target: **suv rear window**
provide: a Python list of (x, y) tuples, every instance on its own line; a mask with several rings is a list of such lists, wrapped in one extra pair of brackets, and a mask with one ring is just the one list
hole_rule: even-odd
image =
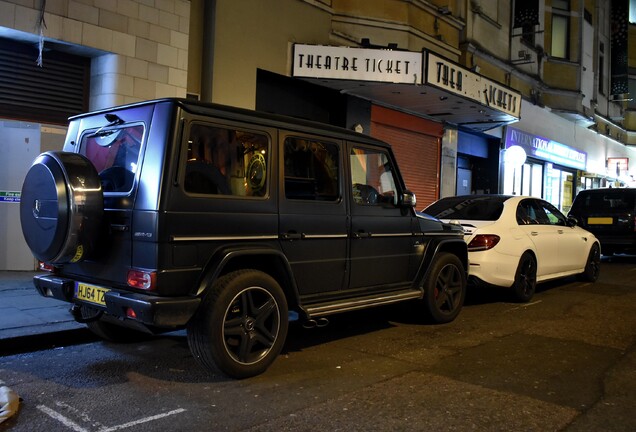
[(582, 193), (575, 202), (575, 208), (580, 209), (587, 208), (596, 211), (602, 211), (629, 212), (634, 209), (634, 194), (620, 191), (607, 191), (605, 192), (600, 192)]
[(80, 153), (88, 158), (94, 165), (99, 175), (104, 192), (127, 193), (131, 190), (139, 162), (139, 158), (144, 129), (143, 125), (139, 124), (99, 130), (86, 135), (82, 138)]

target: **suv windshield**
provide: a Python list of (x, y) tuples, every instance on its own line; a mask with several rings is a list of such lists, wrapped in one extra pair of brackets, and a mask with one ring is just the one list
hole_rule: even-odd
[(133, 182), (137, 168), (144, 128), (141, 124), (102, 130), (84, 136), (81, 143), (80, 153), (88, 158), (94, 165), (99, 175), (104, 192), (128, 193), (132, 188)]

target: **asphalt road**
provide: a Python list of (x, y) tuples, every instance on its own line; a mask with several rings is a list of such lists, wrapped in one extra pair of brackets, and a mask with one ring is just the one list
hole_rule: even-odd
[(600, 281), (592, 285), (571, 279), (543, 285), (530, 304), (512, 304), (504, 291), (471, 292), (463, 311), (454, 323), (438, 326), (423, 323), (416, 302), (333, 317), (329, 326), (313, 330), (292, 325), (284, 352), (264, 375), (240, 381), (205, 373), (191, 357), (184, 334), (176, 333), (135, 344), (92, 342), (0, 357), (0, 377), (23, 399), (18, 415), (0, 425), (0, 431), (184, 431), (520, 431), (636, 431), (636, 257), (623, 257), (603, 262)]

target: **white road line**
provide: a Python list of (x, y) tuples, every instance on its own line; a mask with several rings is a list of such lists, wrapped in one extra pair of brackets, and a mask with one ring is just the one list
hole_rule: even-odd
[(542, 302), (542, 300), (540, 300), (530, 303), (526, 303), (510, 309), (508, 309), (504, 312), (508, 312), (531, 306), (538, 304)]
[(181, 413), (187, 410), (181, 408), (175, 410), (153, 416), (148, 417), (120, 425), (110, 427), (106, 428), (100, 428), (98, 432), (109, 432), (123, 429), (138, 425), (144, 423), (156, 420), (173, 415)]
[(79, 425), (61, 414), (48, 407), (44, 405), (38, 405), (37, 408), (54, 419), (57, 420), (69, 428), (77, 432), (89, 432), (89, 430), (83, 428)]
[(525, 307), (532, 306), (538, 304), (542, 302), (542, 300), (537, 300), (539, 301), (534, 301), (536, 302), (522, 304), (520, 307)]
[[(186, 411), (186, 409), (180, 408), (168, 412), (140, 419), (123, 424), (109, 427), (101, 426), (98, 430), (98, 432), (110, 432), (124, 429), (173, 415), (181, 413)], [(40, 405), (36, 407), (44, 413), (76, 432), (90, 432), (90, 430), (82, 427), (68, 418), (54, 410), (44, 405)]]

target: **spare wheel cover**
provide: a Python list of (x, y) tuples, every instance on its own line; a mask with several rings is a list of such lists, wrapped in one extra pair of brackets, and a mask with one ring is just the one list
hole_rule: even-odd
[(96, 249), (103, 217), (103, 195), (98, 174), (90, 161), (82, 155), (65, 152), (47, 152), (42, 154), (34, 161), (25, 178), (23, 185), (20, 204), (20, 218), (24, 237), (33, 254), (38, 260), (50, 263), (61, 263), (76, 262), (91, 256)]

